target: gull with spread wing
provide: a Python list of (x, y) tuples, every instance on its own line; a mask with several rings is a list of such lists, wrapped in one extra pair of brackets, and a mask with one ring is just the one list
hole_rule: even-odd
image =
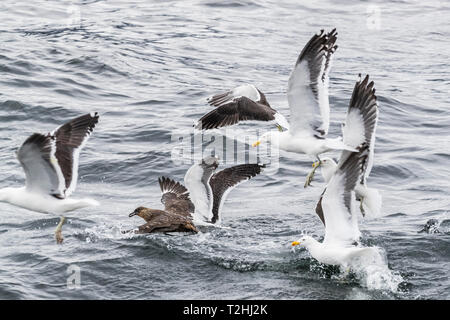
[(198, 164), (194, 164), (186, 173), (184, 178), (185, 184), (190, 193), (196, 208), (194, 216), (194, 220), (201, 224), (205, 222), (209, 224), (220, 222), (221, 218), (221, 213), (223, 205), (230, 191), (240, 184), (252, 178), (261, 173), (265, 165), (257, 164), (242, 164), (226, 168), (218, 172), (215, 172), (219, 164), (218, 157), (207, 157)]
[(280, 113), (271, 107), (264, 94), (252, 84), (245, 84), (228, 91), (224, 93), (218, 94), (208, 98), (208, 103), (216, 108), (201, 117), (195, 126), (198, 129), (206, 130), (228, 126), (244, 122), (257, 121), (276, 122), (279, 130), (282, 131), (282, 128), (289, 128), (289, 123)]
[[(368, 211), (370, 216), (375, 217), (380, 215), (382, 199), (378, 190), (367, 187), (367, 179), (371, 171), (373, 164), (374, 153), (375, 135), (378, 117), (378, 104), (373, 81), (369, 82), (369, 78), (368, 74), (361, 82), (361, 74), (360, 79), (356, 82), (350, 102), (347, 114), (348, 114), (346, 121), (343, 126), (343, 137), (344, 143), (355, 148), (365, 142), (369, 150), (368, 163), (358, 180), (358, 182), (355, 190), (357, 199), (360, 199), (360, 209), (363, 215)], [(334, 160), (325, 156), (321, 162), (321, 172), (324, 179), (328, 183), (334, 174), (338, 166)], [(320, 163), (314, 163), (315, 167)]]
[[(98, 113), (93, 113), (78, 117), (57, 128), (53, 131), (45, 135), (36, 133), (27, 138), (17, 152), (17, 157), (24, 170), (26, 178), (26, 186), (19, 188), (6, 188), (0, 189), (0, 201), (30, 210), (43, 213), (62, 214), (84, 207), (98, 205), (97, 201), (90, 199), (73, 199), (69, 198), (76, 187), (78, 176), (79, 155), (98, 121), (99, 117)], [(61, 229), (66, 217), (62, 216), (55, 232), (56, 241), (60, 244), (63, 240)]]
[[(254, 120), (259, 121), (276, 121), (279, 130), (266, 133), (257, 141), (253, 144), (254, 148), (263, 142), (270, 142), (282, 149), (290, 152), (308, 154), (320, 161), (319, 155), (325, 152), (333, 150), (344, 150), (357, 151), (352, 147), (347, 145), (343, 142), (341, 137), (335, 138), (328, 138), (330, 112), (328, 92), (329, 72), (333, 56), (336, 49), (337, 31), (334, 29), (326, 34), (323, 29), (319, 34), (314, 35), (305, 46), (299, 55), (288, 81), (287, 96), (290, 109), (290, 118), (289, 122), (278, 112), (270, 106), (264, 94), (253, 85), (243, 85), (227, 92), (216, 95), (209, 99), (209, 104), (218, 107), (202, 117), (195, 127), (206, 130), (232, 125), (242, 121)], [(310, 184), (318, 166), (314, 166), (313, 170), (308, 174), (305, 187)]]
[[(320, 162), (319, 154), (333, 150), (343, 150), (356, 151), (356, 149), (344, 143), (342, 137), (332, 138), (327, 137), (329, 126), (330, 111), (328, 94), (329, 72), (333, 55), (337, 47), (335, 43), (337, 38), (336, 30), (334, 28), (331, 32), (318, 34), (314, 35), (302, 50), (291, 73), (288, 83), (287, 93), (290, 110), (290, 116), (289, 129), (285, 131), (271, 131), (263, 135), (259, 141), (255, 142), (252, 146), (256, 146), (265, 141), (270, 141), (281, 149), (292, 152), (306, 154), (314, 157)], [(305, 184), (305, 188), (310, 184), (318, 166), (313, 166), (313, 170), (308, 174)]]

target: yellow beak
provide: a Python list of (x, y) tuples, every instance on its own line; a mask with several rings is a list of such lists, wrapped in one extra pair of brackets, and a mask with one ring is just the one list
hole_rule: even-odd
[(317, 161), (313, 163), (312, 166), (314, 168), (319, 166), (320, 165), (320, 161)]
[(256, 146), (260, 145), (261, 142), (260, 141), (256, 141), (256, 142), (252, 144), (252, 147), (258, 147)]
[(300, 242), (296, 241), (293, 241), (292, 244), (292, 246), (300, 245)]

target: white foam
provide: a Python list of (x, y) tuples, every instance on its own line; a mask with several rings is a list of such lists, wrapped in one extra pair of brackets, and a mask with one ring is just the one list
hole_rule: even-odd
[(394, 292), (398, 292), (398, 286), (404, 279), (398, 274), (393, 273), (388, 267), (386, 255), (383, 250), (377, 247), (372, 247), (371, 254), (362, 255), (351, 262), (350, 267), (352, 272), (356, 277), (362, 286), (370, 290), (377, 290)]

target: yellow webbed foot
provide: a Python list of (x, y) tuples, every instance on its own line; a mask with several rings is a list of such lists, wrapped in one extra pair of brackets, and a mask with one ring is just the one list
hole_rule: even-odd
[(315, 172), (320, 165), (321, 164), (319, 160), (318, 162), (314, 162), (312, 166), (313, 168), (313, 170), (307, 175), (306, 180), (304, 186), (304, 188), (307, 188), (311, 183), (314, 177), (315, 173)]
[(60, 220), (60, 221), (55, 231), (55, 237), (57, 244), (61, 244), (62, 243), (64, 239), (62, 235), (62, 227), (65, 221), (65, 217), (61, 217)]

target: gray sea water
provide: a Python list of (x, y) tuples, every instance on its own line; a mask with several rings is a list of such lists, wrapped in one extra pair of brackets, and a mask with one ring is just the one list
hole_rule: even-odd
[[(201, 0), (179, 1), (1, 1), (0, 9), (0, 187), (24, 185), (24, 175), (14, 153), (25, 139), (34, 132), (45, 133), (76, 116), (93, 111), (100, 112), (100, 121), (80, 157), (79, 184), (73, 197), (91, 197), (101, 202), (101, 206), (70, 213), (63, 229), (65, 243), (57, 245), (52, 234), (60, 218), (0, 203), (0, 299), (450, 299), (450, 218), (448, 213), (450, 206), (450, 97), (450, 4), (446, 1), (297, 1), (251, 0), (219, 1)], [(277, 174), (259, 176), (233, 190), (224, 206), (221, 226), (193, 235), (124, 235), (120, 232), (142, 223), (137, 217), (129, 218), (127, 214), (140, 205), (162, 209), (157, 178), (164, 174), (181, 182), (190, 164), (171, 161), (175, 133), (191, 133), (192, 122), (211, 109), (205, 101), (208, 96), (244, 83), (253, 83), (265, 93), (272, 106), (289, 118), (286, 91), (289, 74), (300, 51), (313, 34), (334, 27), (338, 30), (338, 48), (330, 74), (331, 136), (338, 135), (358, 73), (369, 74), (375, 83), (380, 108), (374, 166), (368, 183), (383, 194), (383, 214), (380, 218), (360, 220), (364, 244), (381, 247), (386, 255), (388, 272), (374, 277), (343, 276), (339, 271), (321, 266), (304, 250), (291, 251), (290, 243), (305, 232), (321, 240), (324, 230), (313, 210), (325, 184), (319, 174), (311, 188), (303, 189), (304, 178), (311, 167), (311, 158), (281, 152)], [(274, 129), (267, 125), (248, 124), (231, 128), (225, 131), (243, 133), (260, 129)], [(439, 233), (418, 233), (432, 217), (440, 222)]]

